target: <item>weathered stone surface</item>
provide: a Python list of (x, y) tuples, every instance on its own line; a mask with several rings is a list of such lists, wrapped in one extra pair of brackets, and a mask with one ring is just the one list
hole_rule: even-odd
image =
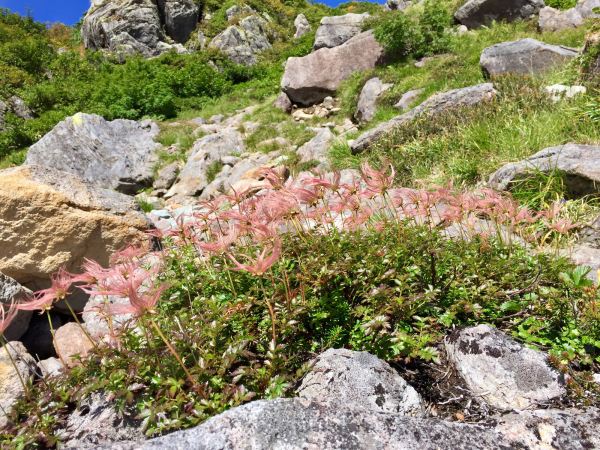
[(336, 399), (346, 403), (350, 403), (378, 411), (420, 417), (424, 415), (424, 405), (418, 393), (393, 369), (386, 362), (367, 352), (356, 352), (345, 349), (330, 349), (318, 356), (314, 370), (306, 375), (297, 391), (297, 395), (302, 398), (313, 399)]
[(113, 407), (114, 403), (109, 401), (102, 392), (96, 392), (83, 401), (80, 407), (69, 416), (64, 432), (68, 436), (66, 442), (62, 448), (73, 449), (89, 449), (101, 445), (108, 445), (114, 442), (144, 440), (144, 434), (142, 430), (142, 420), (133, 419), (131, 414), (128, 410), (123, 414), (118, 414)]
[(55, 272), (64, 264), (70, 272), (77, 272), (85, 257), (96, 261), (105, 267), (109, 264), (111, 256), (128, 242), (141, 237), (141, 232), (149, 228), (151, 224), (133, 198), (111, 190), (103, 189), (76, 176), (40, 165), (26, 165), (0, 171), (0, 268), (1, 272), (33, 290), (49, 287), (49, 275)]
[(271, 48), (271, 44), (269, 42), (264, 28), (267, 23), (266, 20), (258, 16), (252, 15), (240, 20), (239, 25), (245, 30), (246, 36), (252, 50), (258, 52)]
[[(32, 373), (30, 368), (35, 369), (35, 361), (27, 352), (21, 342), (15, 341), (7, 342), (7, 347), (10, 354), (10, 358), (5, 348), (0, 346), (0, 406), (3, 411), (9, 412), (12, 406), (17, 399), (25, 394), (23, 387), (17, 375), (17, 369), (23, 380), (26, 384)], [(6, 414), (2, 413), (0, 416), (0, 427), (6, 425), (7, 421)], [(17, 366), (16, 370), (10, 359), (11, 356)]]
[(300, 162), (316, 161), (323, 162), (327, 161), (326, 151), (331, 145), (335, 139), (335, 136), (328, 127), (318, 132), (316, 136), (306, 143), (301, 146), (295, 153), (301, 158)]
[(594, 13), (593, 9), (600, 6), (600, 0), (580, 0), (575, 7), (562, 11), (550, 7), (546, 7), (539, 11), (539, 27), (541, 31), (547, 31), (554, 32), (571, 28), (576, 28), (583, 24), (584, 20), (590, 18), (599, 18), (600, 14)]
[(362, 24), (366, 18), (370, 17), (368, 13), (358, 14), (351, 13), (341, 16), (323, 17), (317, 30), (315, 37), (315, 41), (313, 45), (313, 51), (323, 48), (331, 48), (339, 46), (351, 39), (353, 37), (361, 33)]
[(487, 26), (491, 25), (492, 21), (500, 21), (513, 22), (523, 20), (527, 20), (533, 18), (538, 11), (545, 6), (543, 0), (508, 0), (504, 1), (492, 0), (468, 0), (455, 14), (456, 20), (470, 29), (478, 28), (482, 26)]
[(416, 118), (424, 113), (431, 115), (437, 115), (449, 109), (471, 106), (484, 101), (489, 101), (495, 96), (496, 92), (492, 83), (486, 83), (468, 87), (452, 90), (435, 96), (409, 111), (386, 122), (379, 125), (358, 137), (351, 147), (353, 154), (360, 153), (379, 140), (387, 133), (400, 126)]
[(232, 194), (234, 190), (239, 193), (242, 192), (262, 189), (266, 186), (271, 186), (269, 182), (264, 177), (265, 169), (270, 169), (276, 172), (281, 177), (284, 182), (289, 178), (290, 172), (289, 168), (283, 165), (277, 167), (274, 163), (269, 165), (259, 165), (247, 171), (239, 180), (234, 183), (231, 183), (228, 193)]
[(232, 18), (243, 13), (251, 13), (256, 12), (249, 6), (244, 4), (241, 8), (239, 5), (234, 5), (226, 10), (225, 15), (226, 13), (226, 18), (229, 22)]
[(398, 102), (393, 106), (403, 111), (410, 109), (415, 100), (421, 95), (424, 89), (419, 89), (415, 90), (411, 90), (404, 93)]
[(393, 87), (393, 84), (384, 84), (378, 77), (368, 80), (362, 89), (354, 116), (359, 122), (364, 123), (372, 120), (376, 112), (375, 104), (377, 99), (387, 90)]
[(224, 31), (213, 39), (209, 45), (209, 47), (221, 50), (234, 62), (240, 64), (252, 65), (256, 63), (257, 59), (251, 48), (244, 31), (234, 26), (230, 26)]
[(572, 48), (547, 44), (531, 38), (527, 38), (514, 41), (497, 44), (487, 48), (483, 51), (480, 59), (480, 63), (485, 73), (490, 76), (510, 73), (526, 75), (535, 75), (545, 73), (555, 68), (559, 65), (567, 63), (578, 55), (578, 51)]
[(447, 58), (451, 56), (451, 55), (447, 53), (445, 54), (441, 54), (424, 57), (420, 58), (414, 65), (418, 68), (422, 68), (426, 65), (428, 61), (434, 60), (440, 58)]
[(168, 189), (172, 186), (175, 181), (180, 170), (180, 167), (178, 163), (174, 163), (167, 166), (161, 170), (158, 174), (158, 178), (154, 181), (153, 186), (156, 189)]
[(60, 360), (53, 357), (51, 357), (40, 361), (36, 364), (39, 370), (43, 376), (55, 376), (59, 374), (64, 371), (64, 366)]
[(210, 166), (216, 162), (220, 162), (220, 157), (234, 153), (241, 154), (246, 150), (240, 133), (230, 128), (227, 128), (220, 133), (206, 136), (196, 141), (191, 151), (187, 163), (179, 175), (176, 182), (171, 188), (165, 197), (188, 197), (200, 195), (208, 185), (207, 171)]
[(257, 58), (254, 52), (259, 52), (271, 47), (266, 35), (264, 27), (267, 22), (263, 18), (253, 15), (242, 19), (239, 23), (239, 27), (231, 26), (214, 38), (209, 45), (210, 48), (218, 49), (228, 55), (232, 62), (240, 64), (252, 65), (256, 63)]
[[(46, 314), (40, 315), (36, 313), (32, 316), (28, 330), (23, 335), (20, 339), (29, 354), (38, 359), (42, 360), (56, 356), (52, 335), (48, 319)], [(52, 312), (50, 314), (53, 329), (55, 330), (62, 326), (63, 322), (60, 315)]]
[(285, 92), (281, 92), (277, 98), (273, 105), (273, 107), (281, 109), (284, 112), (289, 113), (291, 112), (293, 107), (292, 103), (289, 98)]
[(16, 115), (18, 117), (25, 120), (30, 120), (35, 118), (32, 112), (22, 99), (16, 96), (12, 96), (8, 103), (8, 107), (9, 111)]
[(341, 82), (348, 78), (353, 72), (372, 69), (383, 62), (383, 50), (374, 37), (371, 30), (357, 35), (342, 45), (330, 49), (326, 48), (320, 49), (306, 56), (289, 58), (286, 67), (281, 84), (282, 89), (288, 96), (292, 102), (307, 105), (319, 102), (328, 96), (334, 96)]
[[(13, 279), (1, 273), (0, 274), (0, 303), (6, 312), (8, 312), (10, 305), (19, 303), (27, 300), (27, 294), (31, 294), (30, 290), (22, 286)], [(3, 334), (5, 340), (10, 341), (17, 341), (27, 331), (33, 311), (29, 311), (19, 310)]]
[(209, 420), (198, 427), (136, 444), (116, 444), (102, 448), (106, 450), (173, 450), (185, 448), (190, 450), (277, 449), (293, 450), (308, 449), (331, 450), (352, 449), (403, 450), (474, 450), (511, 449), (510, 441), (494, 431), (481, 426), (456, 423), (432, 419), (428, 420), (370, 410), (363, 407), (332, 400), (321, 402), (296, 398), (254, 401), (232, 409)]
[(199, 6), (192, 0), (158, 0), (159, 11), (163, 22), (164, 22), (166, 31), (170, 38), (180, 43), (184, 43), (188, 41), (191, 34), (195, 29), (199, 19)]
[(75, 359), (75, 355), (79, 355), (83, 358), (85, 358), (90, 350), (94, 347), (83, 331), (76, 322), (70, 322), (58, 328), (55, 332), (55, 348), (58, 354), (69, 367), (73, 367), (81, 363)]
[[(119, 304), (124, 305), (129, 304), (129, 298), (116, 296), (91, 296), (83, 309), (82, 318), (84, 322), (83, 327), (93, 339), (105, 340), (110, 341), (110, 328), (106, 319), (106, 315), (99, 312), (97, 308), (106, 309), (106, 304), (111, 305)], [(119, 315), (115, 315), (111, 317), (113, 329), (117, 330), (120, 328), (134, 316), (131, 314), (123, 314)]]
[(469, 389), (488, 403), (499, 408), (512, 409), (525, 409), (545, 401), (560, 397), (565, 394), (564, 381), (562, 375), (547, 364), (547, 354), (523, 346), (490, 325), (483, 324), (473, 327), (459, 329), (446, 339), (445, 344), (449, 360), (453, 363)]
[(593, 193), (597, 193), (600, 185), (600, 147), (570, 143), (565, 145), (544, 149), (528, 158), (519, 162), (507, 164), (492, 174), (488, 182), (490, 186), (503, 190), (509, 189), (511, 182), (528, 177), (538, 171), (545, 173), (549, 173), (556, 169), (566, 172), (568, 188), (573, 195), (582, 196)]
[(547, 6), (540, 10), (538, 26), (542, 32), (556, 32), (565, 29), (572, 28), (576, 28), (582, 24), (584, 19), (575, 7), (565, 11), (561, 11), (551, 7)]
[(387, 0), (385, 4), (384, 9), (386, 11), (405, 11), (412, 3), (412, 1), (402, 0)]
[(551, 94), (551, 97), (554, 102), (557, 102), (566, 98), (570, 99), (578, 95), (586, 93), (586, 88), (583, 86), (568, 86), (556, 84), (551, 86), (546, 86), (546, 91)]
[(312, 28), (309, 23), (304, 14), (299, 14), (294, 21), (294, 25), (296, 30), (294, 36), (297, 39), (312, 31)]
[(591, 270), (586, 276), (586, 278), (592, 281), (596, 286), (598, 282), (598, 269), (600, 269), (600, 250), (599, 246), (600, 240), (600, 235), (597, 231), (594, 235), (582, 239), (584, 245), (576, 245), (562, 252), (562, 256), (569, 257), (577, 264), (589, 267)]
[(534, 450), (555, 449), (583, 450), (600, 448), (600, 411), (596, 408), (587, 408), (583, 410), (570, 409), (562, 410), (551, 409), (528, 411), (521, 411), (496, 417), (497, 424), (495, 430), (509, 439), (514, 448), (522, 448)]
[(140, 189), (151, 185), (153, 177), (152, 167), (157, 159), (156, 151), (162, 147), (152, 139), (159, 134), (158, 126), (153, 122), (138, 122), (120, 119), (109, 122), (94, 114), (85, 114), (79, 113), (64, 120), (29, 149), (25, 165), (38, 164), (78, 176), (103, 188), (114, 189), (127, 194), (134, 194)]
[(129, 45), (136, 51), (141, 53), (146, 57), (156, 56), (161, 53), (157, 43), (166, 41), (162, 28), (158, 8), (154, 0), (110, 0), (102, 2), (93, 3), (84, 19), (82, 29), (82, 37), (85, 47), (96, 50), (105, 49), (112, 51), (117, 51), (121, 45)]

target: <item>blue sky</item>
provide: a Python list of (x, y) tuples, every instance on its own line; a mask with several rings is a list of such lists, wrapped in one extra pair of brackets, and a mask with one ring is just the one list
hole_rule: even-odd
[[(72, 25), (80, 19), (82, 13), (88, 9), (90, 4), (90, 0), (0, 0), (0, 6), (25, 15), (26, 13), (26, 8), (33, 10), (33, 14), (35, 19), (42, 22), (54, 22), (58, 21), (68, 25)], [(335, 6), (348, 0), (317, 0), (330, 6)]]

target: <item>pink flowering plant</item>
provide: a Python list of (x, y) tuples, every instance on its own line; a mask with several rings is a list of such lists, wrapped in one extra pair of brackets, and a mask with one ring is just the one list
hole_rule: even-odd
[[(28, 389), (30, 397), (39, 399), (34, 409), (26, 399), (18, 402), (0, 439), (32, 448), (52, 447), (65, 437), (59, 431), (68, 412), (93, 391), (103, 391), (121, 413), (141, 421), (148, 436), (196, 425), (219, 413), (250, 400), (291, 396), (316, 355), (331, 347), (371, 352), (384, 359), (405, 365), (417, 360), (439, 363), (441, 338), (457, 327), (489, 322), (532, 347), (552, 352), (564, 364), (565, 359), (589, 368), (600, 361), (600, 332), (597, 307), (597, 288), (581, 276), (583, 272), (557, 253), (555, 243), (577, 226), (561, 215), (560, 203), (545, 211), (534, 212), (507, 194), (494, 191), (462, 192), (449, 185), (408, 189), (394, 189), (394, 168), (386, 163), (375, 169), (365, 162), (358, 176), (319, 172), (305, 173), (287, 181), (274, 171), (265, 170), (265, 188), (257, 192), (239, 192), (196, 205), (194, 214), (178, 217), (176, 229), (148, 232), (148, 240), (137, 242), (115, 255), (108, 269), (90, 260), (66, 283), (64, 270), (54, 279), (64, 287), (49, 294), (55, 300), (79, 288), (104, 300), (94, 311), (106, 322), (106, 332), (92, 337), (96, 348), (58, 376), (42, 378)], [(46, 310), (51, 304), (45, 294), (20, 308)], [(575, 395), (585, 399), (583, 386)], [(129, 315), (124, 324), (115, 318)]]

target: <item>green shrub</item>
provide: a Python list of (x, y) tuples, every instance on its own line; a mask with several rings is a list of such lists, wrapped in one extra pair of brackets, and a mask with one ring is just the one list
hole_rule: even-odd
[(544, 3), (548, 6), (561, 10), (566, 10), (572, 8), (577, 4), (577, 0), (548, 0)]
[(448, 48), (449, 42), (448, 36), (444, 31), (451, 23), (449, 14), (443, 5), (428, 0), (422, 15), (418, 17), (402, 12), (388, 12), (373, 19), (365, 21), (364, 29), (374, 28), (375, 37), (381, 44), (389, 55), (404, 58), (417, 58), (442, 52)]

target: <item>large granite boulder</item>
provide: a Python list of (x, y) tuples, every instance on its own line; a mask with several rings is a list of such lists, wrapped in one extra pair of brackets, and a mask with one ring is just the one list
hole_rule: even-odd
[(512, 22), (531, 19), (545, 4), (543, 0), (506, 0), (502, 1), (494, 0), (468, 0), (455, 14), (455, 19), (462, 24), (472, 29), (491, 25), (492, 21), (501, 21)]
[(510, 409), (525, 409), (553, 399), (559, 398), (565, 394), (564, 379), (558, 371), (550, 367), (547, 362), (547, 354), (525, 347), (490, 325), (483, 324), (473, 327), (458, 329), (446, 339), (446, 348), (449, 360), (454, 366), (470, 390), (477, 396), (482, 398), (489, 404), (499, 408)]
[(38, 164), (75, 175), (102, 188), (113, 189), (128, 194), (135, 194), (139, 189), (151, 186), (154, 175), (152, 168), (157, 160), (156, 151), (162, 147), (152, 139), (159, 134), (159, 128), (153, 121), (138, 122), (120, 119), (110, 122), (97, 115), (79, 113), (57, 124), (55, 128), (30, 148), (27, 154), (26, 165)]
[(327, 151), (335, 141), (336, 137), (331, 131), (329, 127), (325, 127), (320, 130), (315, 137), (301, 146), (295, 153), (300, 157), (300, 162), (318, 161), (318, 162), (323, 163), (327, 162)]
[(77, 272), (85, 257), (94, 260), (106, 267), (109, 263), (111, 256), (128, 242), (141, 237), (142, 232), (152, 226), (133, 198), (111, 190), (101, 188), (74, 175), (41, 165), (25, 165), (0, 171), (0, 268), (1, 272), (33, 290), (49, 287), (49, 275), (55, 272), (64, 264), (70, 272)]
[(561, 146), (551, 147), (540, 151), (526, 159), (515, 163), (509, 163), (498, 170), (489, 178), (488, 185), (501, 190), (510, 189), (510, 184), (514, 182), (528, 177), (537, 172), (549, 173), (555, 170), (566, 172), (567, 177), (566, 181), (571, 194), (578, 197), (590, 194), (597, 194), (600, 189), (600, 146), (594, 146), (569, 143)]
[(264, 18), (255, 15), (251, 15), (240, 20), (239, 26), (244, 29), (250, 48), (255, 52), (259, 52), (271, 48), (271, 45), (268, 40), (265, 29), (267, 22)]
[(569, 62), (579, 54), (578, 50), (563, 46), (557, 46), (544, 43), (531, 38), (524, 38), (516, 41), (497, 44), (487, 48), (483, 51), (480, 59), (480, 63), (485, 73), (490, 76), (512, 73), (526, 75), (535, 75), (545, 73), (555, 68), (559, 65), (564, 64)]
[(204, 136), (195, 143), (185, 166), (178, 176), (175, 183), (165, 196), (165, 198), (178, 197), (189, 197), (201, 195), (204, 189), (208, 186), (209, 182), (207, 173), (209, 168), (216, 163), (220, 162), (221, 157), (235, 153), (240, 154), (245, 151), (245, 146), (240, 133), (231, 128), (226, 128), (221, 132), (216, 134)]
[(81, 30), (84, 46), (94, 50), (107, 49), (111, 51), (117, 51), (121, 45), (129, 45), (136, 51), (142, 53), (144, 57), (156, 56), (161, 53), (158, 44), (165, 41), (165, 37), (162, 28), (159, 11), (156, 2), (152, 0), (94, 0), (83, 21), (83, 25)]
[(424, 406), (421, 398), (414, 388), (407, 383), (388, 363), (367, 352), (357, 352), (343, 349), (330, 349), (318, 356), (314, 370), (306, 375), (297, 391), (299, 397), (309, 399), (336, 399), (346, 403), (354, 404), (377, 411), (420, 417), (424, 415)]
[(383, 49), (375, 39), (372, 30), (359, 34), (338, 47), (320, 49), (304, 57), (293, 57), (288, 59), (281, 83), (282, 90), (286, 93), (292, 102), (308, 105), (322, 101), (327, 97), (335, 94), (341, 83), (356, 71), (369, 70), (384, 62)]
[(295, 18), (294, 23), (295, 30), (294, 38), (297, 39), (311, 32), (312, 28), (309, 23), (307, 19), (303, 14), (300, 14)]
[(409, 110), (412, 105), (415, 101), (424, 91), (424, 89), (418, 89), (406, 91), (395, 105), (394, 103), (394, 107), (402, 111)]
[(362, 24), (366, 18), (370, 17), (368, 13), (358, 14), (351, 13), (341, 16), (323, 17), (317, 30), (313, 47), (313, 51), (323, 48), (330, 48), (339, 46), (351, 39), (353, 37), (361, 33)]
[(295, 398), (281, 398), (279, 399), (254, 401), (227, 411), (192, 429), (176, 432), (166, 436), (138, 443), (124, 443), (98, 448), (108, 450), (161, 450), (186, 448), (190, 450), (259, 449), (315, 449), (323, 450), (356, 449), (401, 450), (455, 450), (512, 449), (509, 439), (489, 428), (433, 419), (428, 420), (367, 409), (363, 406), (332, 400), (324, 402)]
[(158, 0), (159, 11), (167, 33), (170, 38), (180, 43), (184, 43), (188, 41), (192, 32), (195, 30), (199, 19), (200, 10), (197, 4), (192, 0)]
[(384, 84), (378, 77), (368, 80), (362, 89), (354, 116), (359, 122), (364, 123), (372, 120), (376, 112), (376, 108), (375, 104), (377, 99), (387, 90), (393, 87), (393, 84)]
[(273, 107), (280, 109), (284, 112), (287, 113), (291, 113), (293, 106), (290, 99), (289, 98), (285, 92), (281, 92), (277, 98), (273, 105)]
[[(18, 341), (7, 342), (7, 346), (10, 356), (4, 347), (0, 347), (0, 407), (3, 412), (0, 416), (0, 428), (7, 424), (7, 417), (5, 412), (9, 412), (16, 400), (25, 394), (23, 387), (17, 375), (17, 370), (24, 382), (27, 383), (33, 373), (32, 368), (35, 369), (35, 361), (27, 352), (24, 346)], [(15, 368), (10, 358), (16, 363), (17, 368)]]
[(169, 189), (173, 184), (177, 178), (177, 176), (180, 171), (180, 167), (178, 163), (172, 163), (159, 171), (157, 179), (154, 181), (153, 185), (154, 189)]
[(432, 115), (436, 115), (451, 109), (471, 106), (484, 101), (489, 101), (495, 96), (496, 92), (492, 83), (486, 83), (459, 89), (452, 90), (435, 96), (409, 111), (375, 127), (359, 136), (351, 146), (353, 154), (359, 153), (365, 150), (370, 146), (378, 141), (386, 134), (390, 132), (394, 129), (416, 118), (425, 113)]
[[(32, 293), (30, 290), (22, 286), (13, 279), (0, 272), (0, 303), (5, 312), (8, 312), (11, 305), (20, 303), (27, 300), (27, 295)], [(8, 327), (4, 330), (3, 337), (8, 341), (14, 341), (19, 340), (28, 329), (31, 317), (33, 313), (32, 311), (19, 310)]]

